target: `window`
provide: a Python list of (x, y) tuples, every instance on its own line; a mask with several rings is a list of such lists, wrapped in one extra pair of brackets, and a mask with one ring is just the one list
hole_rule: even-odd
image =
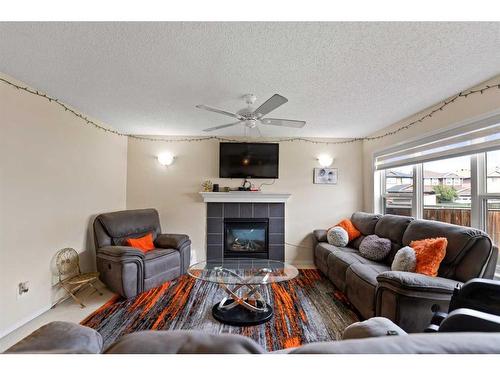
[(489, 152), (488, 151), (486, 160), (487, 182), (487, 193), (500, 193), (500, 150)]
[[(494, 244), (498, 247), (500, 244), (500, 150), (488, 152), (487, 151), (485, 159), (486, 191), (483, 197), (483, 204), (482, 206), (486, 208), (483, 227), (491, 237)], [(499, 258), (496, 270), (496, 278), (500, 279), (500, 258)]]
[(487, 201), (487, 219), (486, 228), (488, 233), (491, 237), (495, 245), (499, 247), (500, 241), (500, 199), (491, 199)]
[[(423, 164), (423, 218), (431, 220), (435, 220), (460, 225), (471, 226), (471, 171), (470, 173), (471, 159), (470, 155), (465, 157), (451, 158), (429, 162)], [(458, 176), (444, 178), (445, 184), (438, 184), (436, 185), (424, 183), (430, 178), (427, 176), (440, 176)], [(459, 183), (462, 179), (463, 183)]]
[[(490, 235), (495, 245), (500, 245), (500, 110), (495, 114), (489, 114), (439, 133), (432, 133), (425, 137), (409, 141), (404, 144), (396, 145), (374, 154), (375, 186), (374, 209), (379, 212), (413, 216), (418, 219), (429, 219), (482, 229)], [(397, 179), (396, 173), (402, 175), (405, 171), (408, 185), (403, 187), (403, 182)], [(500, 279), (500, 258), (497, 267), (496, 277)], [(386, 177), (396, 178), (389, 181)]]
[(384, 209), (384, 213), (389, 214), (394, 214), (398, 215), (411, 216), (412, 210), (413, 180), (413, 167), (409, 166), (410, 167), (401, 167), (389, 169), (385, 171), (385, 180), (383, 193)]

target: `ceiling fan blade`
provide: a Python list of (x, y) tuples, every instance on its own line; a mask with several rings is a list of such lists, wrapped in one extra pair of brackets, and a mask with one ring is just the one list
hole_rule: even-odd
[(237, 114), (233, 113), (227, 111), (212, 107), (206, 105), (200, 104), (201, 105), (196, 105), (196, 108), (201, 109), (221, 114), (239, 119), (240, 120), (244, 119), (243, 118), (243, 117)]
[(283, 119), (269, 118), (265, 118), (260, 120), (263, 124), (267, 125), (282, 126), (287, 127), (300, 128), (304, 127), (306, 123), (305, 121), (293, 120)]
[(221, 125), (205, 129), (202, 131), (208, 132), (212, 131), (229, 127), (237, 125), (241, 123), (241, 121), (240, 121), (233, 123), (229, 124)]
[(275, 94), (271, 97), (254, 111), (253, 113), (255, 114), (257, 118), (259, 118), (269, 113), (287, 102), (288, 102), (288, 99), (278, 94)]

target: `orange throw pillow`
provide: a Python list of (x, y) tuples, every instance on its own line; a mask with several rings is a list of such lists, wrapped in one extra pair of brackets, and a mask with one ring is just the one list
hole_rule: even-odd
[(415, 272), (433, 277), (437, 276), (439, 267), (446, 254), (446, 249), (448, 242), (446, 238), (442, 237), (428, 239), (418, 240), (410, 242), (410, 247), (414, 249), (416, 256), (416, 268)]
[(361, 236), (361, 232), (359, 232), (352, 222), (352, 221), (348, 219), (343, 220), (334, 226), (337, 226), (344, 228), (348, 234), (349, 240), (349, 242)]
[(138, 238), (127, 238), (126, 243), (130, 246), (138, 249), (145, 253), (156, 248), (153, 242), (153, 238), (152, 233), (148, 233), (148, 234), (142, 237)]

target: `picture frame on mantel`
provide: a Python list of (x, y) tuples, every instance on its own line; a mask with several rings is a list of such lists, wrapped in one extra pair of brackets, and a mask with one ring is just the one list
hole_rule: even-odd
[(338, 168), (314, 168), (313, 177), (313, 183), (316, 184), (327, 184), (336, 185), (338, 181)]

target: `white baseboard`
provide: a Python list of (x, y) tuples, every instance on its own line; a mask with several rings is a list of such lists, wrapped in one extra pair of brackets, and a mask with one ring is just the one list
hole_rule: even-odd
[(11, 333), (17, 329), (28, 323), (39, 316), (51, 309), (52, 305), (53, 304), (49, 304), (49, 305), (43, 307), (38, 310), (32, 314), (24, 318), (18, 322), (5, 329), (1, 331), (0, 332), (0, 339), (3, 338)]

